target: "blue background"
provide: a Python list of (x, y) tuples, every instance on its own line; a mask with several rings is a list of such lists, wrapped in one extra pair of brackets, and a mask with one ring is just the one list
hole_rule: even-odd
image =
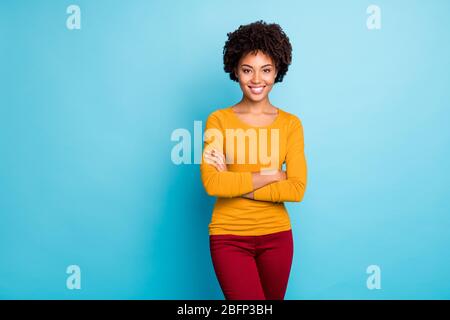
[[(170, 156), (175, 143), (169, 138), (176, 128), (185, 128), (193, 134), (194, 121), (204, 121), (213, 110), (235, 104), (241, 97), (240, 87), (223, 72), (222, 51), (227, 32), (259, 19), (281, 24), (293, 44), (293, 62), (283, 82), (275, 86), (270, 95), (271, 103), (302, 118), (308, 167), (308, 187), (302, 203), (286, 203), (293, 225), (295, 254), (286, 299), (450, 299), (450, 199), (449, 195), (450, 43), (449, 1), (213, 1), (0, 1), (0, 299), (223, 299), (210, 259), (207, 228), (214, 200), (203, 190), (198, 164), (174, 165)], [(66, 289), (66, 268), (73, 263), (81, 267), (81, 290)], [(371, 290), (366, 287), (366, 268), (373, 264), (381, 267), (381, 290)], [(81, 7), (81, 30), (66, 29), (67, 7), (72, 3)], [(373, 3), (381, 7), (381, 30), (366, 29), (367, 7)]]

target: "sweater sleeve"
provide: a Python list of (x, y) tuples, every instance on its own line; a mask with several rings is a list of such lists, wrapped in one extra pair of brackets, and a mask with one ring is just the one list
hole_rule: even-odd
[(208, 195), (212, 196), (228, 198), (236, 197), (253, 191), (253, 185), (251, 172), (218, 171), (212, 164), (205, 162), (205, 151), (214, 148), (223, 152), (224, 153), (223, 142), (224, 132), (220, 125), (219, 117), (213, 112), (208, 118), (205, 126), (204, 141), (204, 149), (202, 155), (202, 160), (200, 165), (201, 177), (203, 185)]
[(254, 199), (258, 200), (274, 202), (298, 202), (302, 201), (305, 192), (307, 180), (307, 168), (304, 150), (304, 144), (303, 127), (299, 118), (295, 116), (293, 121), (291, 123), (287, 139), (286, 166), (286, 171), (287, 179), (269, 184), (254, 191)]

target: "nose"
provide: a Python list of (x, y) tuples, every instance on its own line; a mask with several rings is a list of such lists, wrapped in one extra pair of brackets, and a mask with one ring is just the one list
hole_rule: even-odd
[(254, 84), (258, 84), (260, 81), (260, 75), (259, 71), (255, 71), (257, 72), (254, 72), (254, 77), (253, 75), (252, 81)]

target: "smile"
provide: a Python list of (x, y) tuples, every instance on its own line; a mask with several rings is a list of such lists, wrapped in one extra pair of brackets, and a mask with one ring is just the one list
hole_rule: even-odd
[(263, 91), (265, 87), (266, 86), (249, 86), (250, 89), (253, 94), (261, 94)]

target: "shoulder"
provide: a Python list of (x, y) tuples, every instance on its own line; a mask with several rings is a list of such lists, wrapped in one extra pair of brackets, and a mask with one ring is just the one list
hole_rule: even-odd
[(208, 118), (218, 118), (220, 119), (226, 116), (226, 113), (228, 108), (224, 107), (226, 108), (219, 108), (212, 111), (208, 116)]
[(209, 113), (209, 114), (206, 121), (207, 125), (211, 126), (220, 127), (221, 127), (223, 122), (224, 122), (227, 115), (227, 108), (218, 108)]
[(283, 115), (285, 120), (287, 124), (289, 129), (294, 129), (299, 127), (303, 128), (302, 121), (298, 116), (294, 114), (281, 109), (279, 109)]

